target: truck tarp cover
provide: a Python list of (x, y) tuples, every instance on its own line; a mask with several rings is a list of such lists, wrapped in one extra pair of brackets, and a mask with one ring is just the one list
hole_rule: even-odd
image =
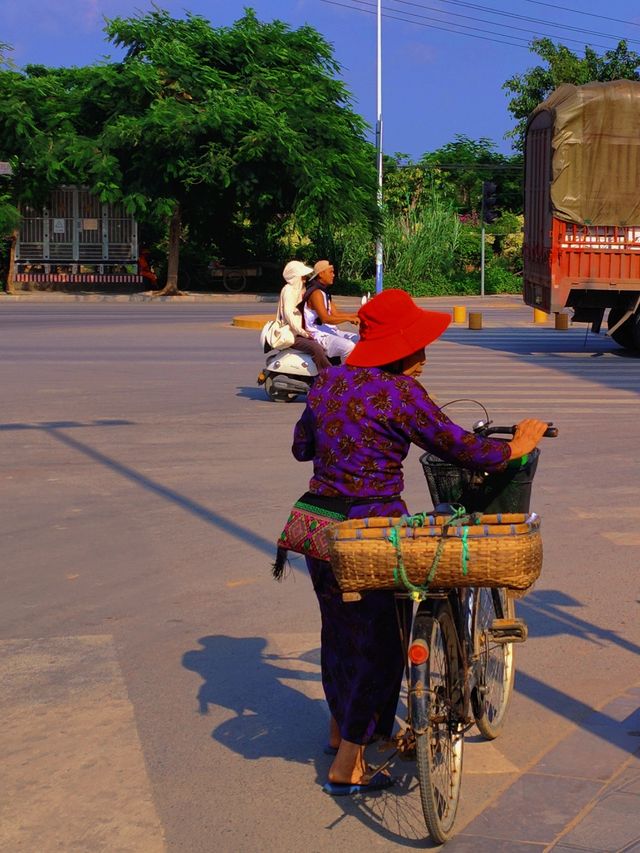
[(640, 225), (640, 82), (619, 80), (606, 83), (590, 83), (580, 86), (565, 83), (556, 90), (535, 111), (533, 115), (548, 109), (553, 119), (551, 201), (555, 216), (563, 220), (581, 225)]

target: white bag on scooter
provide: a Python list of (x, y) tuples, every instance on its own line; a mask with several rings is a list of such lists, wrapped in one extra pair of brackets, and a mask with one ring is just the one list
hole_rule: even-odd
[(265, 342), (273, 349), (284, 349), (292, 346), (295, 341), (295, 336), (288, 324), (280, 322), (277, 318), (266, 323), (262, 330), (260, 338)]

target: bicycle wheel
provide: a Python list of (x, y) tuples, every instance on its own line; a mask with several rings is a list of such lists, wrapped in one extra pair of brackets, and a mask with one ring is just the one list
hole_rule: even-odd
[(226, 272), (223, 277), (223, 286), (228, 292), (235, 293), (241, 292), (245, 289), (247, 284), (244, 272), (231, 270)]
[(416, 741), (416, 758), (422, 808), (428, 832), (435, 843), (444, 843), (450, 837), (455, 820), (459, 800), (464, 743), (463, 728), (458, 719), (456, 710), (461, 700), (460, 672), (457, 651), (456, 631), (450, 609), (446, 606), (439, 606), (432, 612), (418, 612), (414, 621), (413, 640), (422, 639), (428, 644), (429, 656), (425, 663), (411, 666), (411, 699), (412, 719)]
[[(477, 726), (484, 738), (491, 740), (498, 736), (502, 728), (513, 690), (515, 670), (513, 643), (501, 643), (492, 638), (490, 630), (493, 620), (497, 618), (515, 618), (515, 609), (513, 599), (508, 598), (504, 589), (477, 588), (474, 593), (473, 616), (474, 647), (477, 658), (477, 684), (474, 694), (473, 706)], [(502, 614), (497, 612), (492, 592), (499, 596), (502, 607)]]

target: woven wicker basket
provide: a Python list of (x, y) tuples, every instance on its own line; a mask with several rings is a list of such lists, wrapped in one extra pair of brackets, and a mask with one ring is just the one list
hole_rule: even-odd
[[(542, 563), (542, 544), (539, 518), (534, 515), (514, 514), (482, 515), (476, 523), (448, 525), (445, 516), (423, 516), (421, 526), (412, 526), (397, 518), (371, 518), (347, 520), (331, 527), (328, 533), (332, 567), (343, 594), (376, 589), (406, 589), (399, 572), (399, 550), (409, 584), (424, 586), (427, 582), (432, 589), (471, 586), (504, 587), (514, 590), (524, 590), (531, 586), (540, 574)], [(428, 581), (440, 542), (441, 551), (433, 577)]]

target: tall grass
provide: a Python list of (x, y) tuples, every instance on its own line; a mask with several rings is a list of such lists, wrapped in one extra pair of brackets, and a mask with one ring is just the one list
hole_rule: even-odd
[[(462, 223), (454, 206), (433, 191), (420, 207), (399, 211), (385, 210), (382, 221), (383, 255), (385, 287), (399, 287), (416, 296), (476, 293), (480, 289), (480, 227)], [(375, 259), (375, 236), (367, 224), (352, 224), (314, 239), (314, 257), (330, 257), (338, 270), (343, 292), (366, 292), (374, 289)], [(488, 250), (485, 286), (488, 292), (518, 292), (522, 281), (502, 256), (495, 256)]]
[(461, 226), (457, 215), (452, 206), (433, 193), (426, 205), (419, 210), (413, 209), (401, 214), (386, 214), (384, 221), (385, 266), (390, 276), (403, 288), (416, 295), (440, 292), (453, 272), (460, 242)]

